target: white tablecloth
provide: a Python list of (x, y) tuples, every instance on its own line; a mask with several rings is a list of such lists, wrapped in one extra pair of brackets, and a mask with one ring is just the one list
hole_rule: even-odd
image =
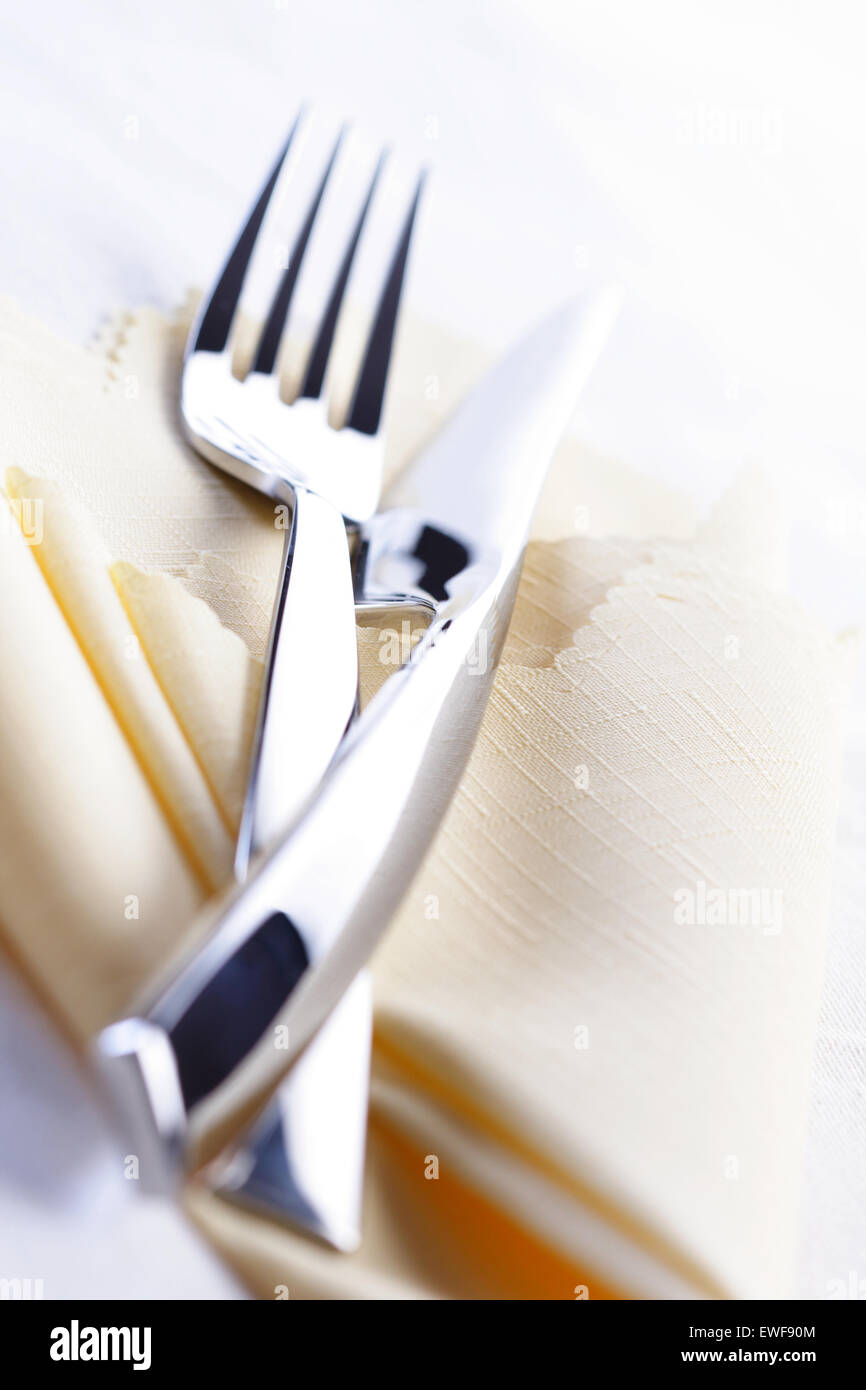
[[(299, 102), (308, 97), (349, 115), (435, 169), (412, 290), (414, 305), (498, 349), (570, 288), (613, 276), (630, 295), (614, 342), (588, 393), (577, 425), (588, 439), (708, 501), (746, 456), (761, 456), (783, 476), (794, 519), (792, 588), (837, 627), (861, 622), (866, 590), (866, 493), (862, 326), (866, 319), (863, 168), (866, 125), (856, 4), (729, 0), (724, 6), (535, 0), (425, 5), (398, 0), (301, 4), (296, 0), (154, 0), (145, 7), (118, 0), (47, 1), (6, 11), (0, 26), (0, 157), (5, 213), (0, 223), (0, 287), (62, 331), (83, 340), (109, 311), (142, 302), (170, 307), (209, 276), (265, 163)], [(0, 981), (4, 1042), (0, 1071), (0, 1275), (43, 1279), (46, 1296), (227, 1297), (239, 1292), (217, 1263), (166, 1206), (138, 1201), (118, 1177), (100, 1111), (87, 1085), (14, 980)], [(866, 742), (861, 679), (855, 696), (841, 815), (837, 907), (832, 926), (806, 1171), (801, 1291), (822, 1298), (866, 1274), (866, 1100), (863, 1083), (866, 1048), (866, 862)]]

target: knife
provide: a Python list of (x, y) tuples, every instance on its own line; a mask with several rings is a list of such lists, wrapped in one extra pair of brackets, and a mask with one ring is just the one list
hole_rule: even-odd
[(96, 1042), (96, 1059), (138, 1153), (140, 1176), (149, 1188), (171, 1189), (183, 1174), (215, 1158), (263, 1109), (283, 1077), (311, 1043), (366, 962), (406, 891), (456, 788), (480, 725), (512, 610), (531, 516), (552, 455), (619, 310), (619, 294), (608, 290), (573, 300), (546, 320), (491, 373), (387, 496), (388, 506), (366, 527), (358, 561), (358, 596), (363, 606), (402, 604), (425, 609), (431, 622), (404, 666), (388, 680), (348, 733), (332, 765), (295, 824), (238, 885), (207, 908), (192, 937), (201, 944), (173, 961), (145, 993), (134, 1015), (106, 1028)]

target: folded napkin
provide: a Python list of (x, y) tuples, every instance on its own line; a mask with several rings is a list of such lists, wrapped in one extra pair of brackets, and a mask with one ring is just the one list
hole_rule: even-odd
[[(261, 1297), (410, 1298), (747, 1297), (787, 1293), (796, 1231), (801, 1152), (831, 869), (844, 651), (783, 593), (781, 511), (759, 475), (745, 476), (701, 525), (684, 499), (569, 442), (560, 451), (536, 519), (510, 635), (478, 746), (441, 831), (375, 959), (376, 1037), (363, 1248), (338, 1256), (191, 1183), (185, 1201), (191, 1217)], [(111, 1018), (189, 933), (198, 905), (229, 874), (282, 537), (271, 504), (206, 466), (177, 437), (175, 400), (185, 317), (170, 325), (152, 310), (124, 317), (88, 351), (60, 342), (6, 304), (0, 323), (0, 474), (10, 510), (0, 530), (0, 644), (0, 917), (6, 942), (70, 1034), (80, 1043)], [(431, 432), (479, 371), (481, 356), (439, 329), (408, 323), (391, 398), (390, 472)], [(391, 632), (361, 631), (367, 690), (381, 682)]]

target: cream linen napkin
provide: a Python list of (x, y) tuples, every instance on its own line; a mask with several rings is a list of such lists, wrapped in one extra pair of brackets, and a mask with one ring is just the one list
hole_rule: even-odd
[[(377, 1031), (364, 1245), (356, 1256), (337, 1256), (191, 1185), (189, 1213), (261, 1296), (373, 1298), (754, 1296), (787, 1292), (831, 863), (842, 659), (839, 647), (781, 592), (779, 506), (749, 476), (698, 526), (686, 501), (568, 443), (560, 452), (538, 514), (502, 668), (473, 760), (436, 843), (375, 960)], [(2, 475), (10, 510), (0, 531), (0, 642), (0, 915), (7, 943), (79, 1041), (123, 1008), (138, 984), (182, 937), (206, 893), (228, 875), (281, 540), (271, 505), (208, 468), (177, 439), (174, 402), (185, 321), (169, 325), (152, 310), (127, 316), (88, 351), (62, 343), (6, 305), (0, 330)], [(438, 330), (409, 324), (393, 389), (390, 468), (409, 455), (477, 375), (479, 355)], [(362, 631), (369, 687), (381, 673), (382, 633)]]

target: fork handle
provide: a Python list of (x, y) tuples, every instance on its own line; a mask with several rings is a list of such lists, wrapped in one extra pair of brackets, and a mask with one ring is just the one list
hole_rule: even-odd
[(358, 660), (352, 570), (349, 543), (343, 515), (327, 501), (309, 490), (296, 490), (291, 528), (287, 533), (265, 667), (265, 686), (262, 693), (249, 783), (238, 840), (235, 868), (238, 879), (245, 877), (250, 857), (275, 840), (295, 821), (315, 791), (358, 707)]

